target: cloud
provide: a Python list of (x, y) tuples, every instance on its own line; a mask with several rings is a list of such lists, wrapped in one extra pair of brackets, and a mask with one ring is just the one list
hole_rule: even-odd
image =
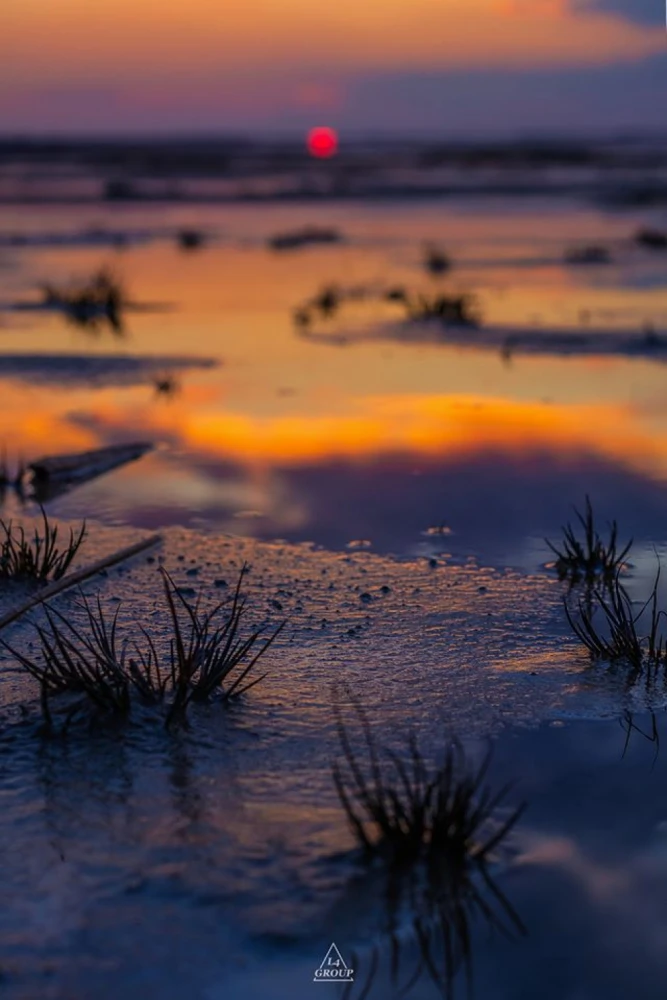
[(371, 122), (379, 134), (399, 125), (405, 132), (446, 136), (500, 136), (522, 132), (600, 135), (614, 133), (664, 130), (664, 97), (667, 93), (667, 57), (656, 57), (642, 62), (619, 65), (575, 68), (565, 72), (551, 68), (515, 71), (493, 70), (479, 72), (419, 73), (362, 75), (348, 82), (348, 111), (344, 121), (349, 128), (361, 131)]
[(665, 12), (662, 0), (580, 0), (580, 8), (584, 10), (592, 10), (619, 16), (627, 20), (643, 24), (652, 24), (664, 26), (665, 20)]
[[(399, 131), (464, 125), (468, 129), (498, 128), (497, 108), (502, 109), (505, 132), (540, 121), (548, 128), (568, 125), (558, 80), (574, 102), (569, 109), (577, 128), (584, 118), (580, 107), (589, 108), (587, 121), (595, 126), (594, 114), (613, 119), (613, 95), (601, 104), (569, 83), (583, 85), (583, 70), (638, 66), (667, 49), (667, 36), (649, 14), (662, 0), (610, 0), (368, 0), (339, 0), (334, 4), (313, 4), (311, 0), (257, 0), (225, 10), (217, 0), (172, 0), (156, 17), (154, 5), (146, 0), (99, 0), (83, 9), (78, 0), (45, 6), (36, 0), (3, 0), (3, 58), (0, 62), (0, 130), (94, 131), (298, 127), (315, 112), (331, 114), (341, 126), (375, 127)], [(654, 93), (651, 115), (640, 106), (640, 118), (656, 119), (660, 102)], [(623, 109), (633, 93), (618, 93)], [(366, 110), (364, 119), (355, 107), (358, 98)], [(602, 77), (589, 77), (593, 89)], [(497, 110), (488, 115), (483, 103)]]

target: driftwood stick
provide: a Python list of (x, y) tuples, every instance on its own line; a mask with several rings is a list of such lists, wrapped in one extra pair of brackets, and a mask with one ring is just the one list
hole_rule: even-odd
[(42, 604), (47, 600), (59, 593), (118, 563), (126, 560), (140, 553), (162, 541), (162, 535), (154, 534), (132, 545), (117, 551), (56, 581), (54, 581), (42, 589), (24, 604), (10, 611), (0, 618), (0, 629), (5, 627), (36, 606)]

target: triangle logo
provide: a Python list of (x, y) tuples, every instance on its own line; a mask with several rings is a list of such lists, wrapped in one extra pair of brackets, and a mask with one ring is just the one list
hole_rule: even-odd
[(354, 977), (353, 969), (346, 964), (336, 944), (332, 943), (319, 967), (315, 972), (313, 981), (317, 983), (322, 982), (332, 982), (336, 983), (345, 982), (354, 982)]

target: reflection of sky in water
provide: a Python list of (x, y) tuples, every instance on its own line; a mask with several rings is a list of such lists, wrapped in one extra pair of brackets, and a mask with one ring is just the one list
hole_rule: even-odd
[[(468, 263), (443, 280), (443, 288), (478, 291), (489, 323), (579, 327), (582, 309), (597, 323), (640, 330), (648, 319), (662, 329), (667, 299), (658, 256), (643, 257), (626, 242), (639, 219), (536, 206), (508, 211), (490, 203), (463, 211), (435, 206), (181, 209), (53, 209), (7, 214), (6, 227), (54, 231), (107, 223), (115, 228), (203, 224), (220, 234), (212, 246), (186, 256), (164, 239), (120, 252), (80, 249), (0, 250), (0, 301), (28, 298), (40, 280), (61, 281), (107, 262), (117, 269), (138, 301), (175, 303), (171, 312), (133, 314), (125, 340), (93, 338), (40, 314), (1, 314), (1, 353), (55, 352), (153, 356), (192, 355), (221, 360), (220, 368), (183, 370), (178, 392), (166, 399), (139, 370), (88, 389), (44, 364), (40, 381), (0, 364), (0, 419), (11, 460), (149, 438), (161, 445), (154, 454), (61, 496), (48, 508), (58, 514), (142, 525), (188, 524), (265, 538), (310, 539), (334, 550), (367, 538), (378, 551), (428, 555), (443, 550), (462, 558), (532, 567), (548, 557), (543, 544), (589, 491), (602, 518), (618, 518), (623, 536), (635, 535), (637, 575), (650, 576), (655, 564), (651, 546), (667, 543), (666, 367), (646, 359), (514, 357), (509, 364), (496, 351), (376, 342), (335, 349), (294, 336), (290, 310), (327, 281), (401, 283), (437, 289), (419, 270), (420, 243), (431, 238)], [(324, 888), (340, 887), (331, 858), (340, 845), (324, 730), (332, 725), (326, 680), (302, 698), (304, 676), (320, 676), (323, 648), (314, 642), (301, 659), (294, 643), (248, 709), (196, 746), (197, 764), (188, 759), (200, 730), (162, 748), (114, 740), (105, 751), (109, 771), (40, 750), (37, 792), (27, 789), (21, 760), (7, 812), (39, 849), (27, 853), (13, 823), (5, 832), (15, 895), (2, 920), (14, 928), (18, 912), (47, 960), (72, 936), (71, 996), (84, 980), (102, 998), (121, 981), (137, 988), (137, 968), (168, 969), (159, 991), (182, 997), (181, 963), (204, 978), (210, 997), (310, 997), (313, 959), (322, 957), (320, 939), (363, 940), (369, 929), (340, 903), (323, 919)], [(496, 747), (494, 775), (518, 780), (517, 795), (530, 804), (511, 856), (498, 867), (498, 881), (529, 930), (528, 942), (478, 934), (475, 958), (476, 996), (489, 1000), (661, 1000), (664, 994), (667, 879), (665, 760), (636, 732), (622, 757), (625, 734), (615, 722), (505, 732)], [(440, 585), (450, 571), (381, 560), (387, 594), (359, 610), (359, 591), (340, 591), (346, 614), (363, 617), (368, 646), (337, 623), (329, 654), (339, 675), (363, 665), (365, 696), (375, 698), (383, 724), (416, 718), (432, 740), (449, 712), (476, 722), (491, 705), (503, 719), (538, 712), (555, 670), (560, 692), (587, 683), (584, 702), (616, 707), (616, 688), (584, 669), (585, 655), (571, 651), (555, 582), (487, 572), (483, 588), (470, 569), (467, 592), (443, 602)], [(275, 256), (261, 245), (270, 233), (307, 222), (340, 225), (350, 244)], [(606, 269), (567, 269), (555, 263), (566, 246), (581, 240), (610, 240), (621, 263)], [(272, 579), (264, 581), (255, 552), (252, 576), (273, 595), (290, 559), (306, 559), (307, 548), (271, 555)], [(300, 568), (297, 597), (307, 599), (331, 577)], [(88, 958), (108, 949), (110, 922), (120, 963), (111, 970)], [(499, 628), (494, 588), (506, 590), (512, 616)], [(429, 651), (414, 630), (412, 605), (417, 590)], [(370, 616), (383, 600), (397, 602), (374, 633)], [(126, 599), (151, 590), (129, 573), (123, 582)], [(318, 552), (347, 575), (356, 568), (343, 557)], [(38, 873), (40, 891), (26, 913), (23, 897)], [(234, 964), (218, 954), (222, 937), (241, 958)], [(54, 861), (61, 841), (81, 849)], [(434, 993), (421, 983), (411, 996), (424, 1000)], [(425, 531), (442, 523), (452, 530), (441, 537)], [(508, 687), (512, 664), (522, 683)], [(323, 921), (305, 928), (304, 912)], [(249, 542), (233, 541), (235, 559)], [(185, 954), (171, 955), (177, 937)]]
[[(528, 565), (545, 554), (536, 539), (553, 532), (588, 490), (603, 517), (614, 517), (638, 539), (665, 539), (664, 482), (667, 463), (663, 364), (617, 358), (500, 357), (498, 351), (377, 342), (335, 349), (294, 336), (291, 309), (327, 282), (402, 284), (426, 290), (475, 290), (489, 324), (580, 327), (585, 312), (593, 325), (641, 330), (649, 320), (662, 329), (667, 303), (657, 255), (642, 255), (629, 240), (640, 219), (543, 206), (508, 208), (489, 201), (480, 208), (422, 206), (227, 207), (218, 209), (113, 209), (99, 208), (8, 212), (7, 230), (62, 232), (94, 226), (160, 232), (160, 240), (122, 251), (81, 248), (2, 250), (0, 300), (29, 299), (39, 280), (64, 281), (106, 261), (123, 277), (134, 300), (175, 304), (169, 312), (132, 314), (127, 338), (117, 343), (67, 328), (55, 316), (4, 313), (3, 351), (185, 355), (219, 358), (223, 366), (206, 372), (183, 371), (180, 393), (157, 399), (152, 384), (83, 388), (40, 385), (17, 377), (2, 382), (0, 420), (12, 428), (9, 451), (27, 458), (147, 437), (165, 445), (155, 456), (85, 486), (53, 504), (56, 512), (144, 524), (199, 523), (266, 538), (310, 539), (334, 548), (364, 538), (386, 552), (430, 552), (435, 542), (421, 533), (444, 521), (454, 533), (441, 541), (448, 552)], [(348, 244), (284, 254), (270, 253), (262, 244), (270, 233), (313, 222), (338, 226), (349, 238)], [(619, 263), (609, 268), (566, 268), (557, 263), (565, 248), (585, 240), (608, 241)], [(422, 241), (438, 240), (462, 265), (444, 279), (428, 279), (419, 268)], [(164, 240), (164, 232), (188, 222), (216, 231), (214, 243), (198, 253), (184, 254)], [(345, 331), (345, 312), (331, 327)]]

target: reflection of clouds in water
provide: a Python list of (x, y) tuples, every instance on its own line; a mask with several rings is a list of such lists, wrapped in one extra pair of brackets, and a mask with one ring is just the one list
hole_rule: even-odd
[[(525, 849), (515, 864), (539, 885), (545, 872), (558, 879), (570, 899), (568, 913), (577, 912), (582, 921), (586, 920), (593, 931), (592, 951), (597, 947), (604, 948), (604, 942), (623, 941), (622, 962), (632, 953), (654, 963), (667, 973), (667, 955), (664, 950), (667, 940), (667, 839), (664, 833), (656, 829), (647, 835), (641, 845), (625, 856), (605, 859), (594, 849), (589, 851), (573, 838), (540, 834), (524, 834)], [(656, 995), (637, 992), (637, 996)]]
[[(620, 357), (641, 358), (660, 363), (667, 363), (667, 338), (649, 328), (610, 332), (603, 329), (575, 328), (551, 329), (491, 326), (476, 328), (460, 325), (447, 325), (435, 320), (351, 327), (339, 332), (329, 332), (325, 329), (300, 331), (300, 336), (310, 342), (333, 347), (348, 347), (356, 344), (386, 342), (407, 345), (438, 345), (497, 351), (508, 359), (515, 356), (615, 358)], [(664, 324), (665, 316), (664, 309), (658, 318)]]
[(68, 354), (39, 355), (4, 354), (0, 358), (0, 377), (33, 385), (60, 387), (81, 387), (98, 388), (112, 386), (132, 386), (151, 383), (157, 371), (173, 372), (182, 369), (208, 369), (216, 366), (217, 362), (213, 359), (182, 356), (138, 356), (111, 354), (72, 355)]
[[(513, 565), (547, 560), (546, 546), (537, 554), (526, 538), (557, 537), (563, 522), (572, 516), (571, 504), (580, 505), (586, 491), (591, 495), (601, 523), (616, 517), (626, 538), (663, 537), (667, 530), (665, 486), (602, 456), (593, 456), (582, 447), (568, 455), (556, 454), (546, 446), (529, 449), (522, 455), (482, 445), (467, 454), (448, 454), (447, 450), (428, 458), (408, 453), (369, 456), (363, 460), (321, 457), (306, 461), (250, 461), (193, 451), (162, 452), (148, 458), (142, 469), (129, 469), (108, 478), (75, 502), (77, 514), (85, 511), (85, 497), (95, 496), (95, 506), (145, 525), (150, 507), (158, 507), (167, 524), (199, 516), (214, 523), (225, 522), (240, 510), (256, 509), (263, 514), (242, 528), (259, 538), (285, 537), (292, 540), (311, 540), (340, 550), (352, 539), (371, 539), (375, 551), (468, 553), (484, 551), (485, 546), (505, 554)], [(424, 538), (422, 531), (445, 520), (454, 532), (450, 537)]]

